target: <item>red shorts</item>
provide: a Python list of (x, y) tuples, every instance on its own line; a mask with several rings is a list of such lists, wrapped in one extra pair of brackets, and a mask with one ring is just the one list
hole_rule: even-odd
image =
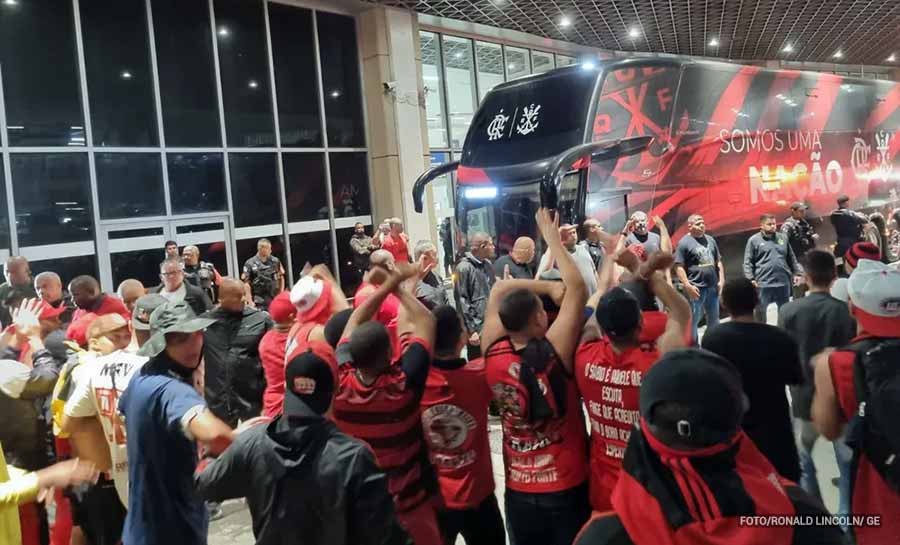
[(437, 520), (435, 507), (433, 501), (427, 501), (410, 511), (397, 514), (397, 519), (400, 524), (407, 532), (412, 539), (415, 545), (442, 545), (442, 539)]

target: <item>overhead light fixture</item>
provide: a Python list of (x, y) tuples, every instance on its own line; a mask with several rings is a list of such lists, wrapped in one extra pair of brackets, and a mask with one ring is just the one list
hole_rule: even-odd
[(719, 46), (719, 42), (716, 38), (712, 38), (709, 42), (708, 45), (711, 47), (717, 47)]
[(572, 23), (570, 19), (565, 16), (561, 17), (561, 18), (559, 22), (559, 26), (564, 28), (569, 27), (570, 27)]
[(218, 35), (224, 37), (228, 36), (230, 33), (227, 27), (223, 26), (220, 26), (218, 30)]
[(4, 0), (3, 4), (10, 6), (14, 6), (18, 5), (18, 0)]
[(587, 70), (591, 70), (595, 69), (596, 65), (593, 61), (586, 61), (581, 64), (582, 69)]
[(638, 28), (634, 27), (633, 27), (628, 31), (628, 36), (633, 39), (639, 38), (640, 36), (640, 32)]
[(831, 56), (834, 58), (839, 59), (843, 57), (843, 55), (842, 51), (838, 50)]
[(337, 99), (335, 98), (339, 98), (341, 95), (342, 94), (340, 90), (334, 89), (330, 94), (331, 97)]
[(507, 67), (509, 71), (510, 70), (515, 70), (515, 64), (511, 63), (509, 63)]
[(782, 48), (782, 52), (786, 53), (790, 53), (793, 52), (793, 48), (791, 44), (787, 44)]
[(132, 79), (132, 75), (130, 71), (126, 70), (124, 70), (120, 73), (120, 77), (123, 79), (128, 80)]
[(458, 59), (462, 58), (463, 54), (462, 52), (456, 52), (454, 55), (455, 58)]
[(250, 80), (248, 83), (248, 87), (252, 89), (254, 89), (258, 88), (258, 82), (254, 80)]
[(892, 63), (896, 61), (896, 55), (892, 53), (886, 60), (887, 62), (891, 62)]

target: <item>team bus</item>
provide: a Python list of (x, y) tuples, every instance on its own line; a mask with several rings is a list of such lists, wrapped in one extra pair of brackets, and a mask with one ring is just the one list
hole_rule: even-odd
[[(761, 213), (773, 213), (782, 221), (793, 201), (804, 201), (810, 208), (809, 217), (826, 217), (840, 194), (848, 194), (855, 209), (880, 209), (900, 205), (900, 83), (688, 59), (632, 58), (583, 63), (500, 84), (486, 95), (470, 126), (459, 161), (435, 167), (421, 175), (414, 187), (414, 200), (420, 213), (425, 185), (440, 175), (456, 170), (456, 226), (463, 241), (466, 234), (480, 230), (494, 235), (500, 253), (506, 253), (518, 235), (537, 236), (533, 213), (542, 204), (559, 210), (563, 222), (578, 223), (591, 216), (610, 229), (620, 229), (629, 213), (638, 210), (663, 218), (675, 241), (686, 233), (686, 218), (695, 212), (704, 215), (708, 232), (718, 238), (730, 276), (738, 273), (747, 236), (757, 229)], [(834, 239), (829, 223), (820, 220), (821, 246)]]

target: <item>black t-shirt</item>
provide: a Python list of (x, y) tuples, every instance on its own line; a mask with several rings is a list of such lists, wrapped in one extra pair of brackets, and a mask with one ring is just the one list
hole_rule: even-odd
[(657, 233), (649, 232), (644, 235), (639, 235), (633, 232), (628, 234), (625, 240), (626, 247), (635, 244), (641, 244), (644, 248), (646, 255), (649, 255), (658, 251), (661, 249), (661, 238)]
[(799, 348), (799, 355), (804, 373), (804, 384), (791, 388), (792, 410), (794, 416), (809, 421), (811, 420), (810, 408), (814, 392), (814, 377), (810, 359), (827, 347), (837, 347), (845, 345), (855, 336), (856, 324), (850, 314), (847, 304), (824, 292), (815, 292), (789, 302), (779, 310), (779, 326), (794, 338)]
[(493, 266), (495, 274), (501, 278), (503, 277), (505, 267), (509, 265), (510, 274), (513, 279), (534, 279), (535, 273), (533, 263), (522, 265), (517, 263), (508, 255), (504, 255), (495, 261)]
[(719, 278), (718, 271), (718, 265), (720, 258), (719, 250), (715, 239), (705, 233), (702, 238), (696, 238), (690, 234), (681, 238), (676, 248), (675, 257), (675, 262), (685, 267), (688, 279), (692, 284), (699, 288), (712, 287), (717, 286)]
[(800, 362), (798, 345), (789, 334), (776, 327), (765, 324), (732, 321), (711, 327), (703, 336), (702, 347), (718, 354), (732, 362), (741, 373), (744, 391), (748, 398), (750, 406), (743, 419), (743, 428), (763, 454), (769, 459), (782, 476), (796, 482), (800, 476), (799, 460), (794, 438), (785, 386), (802, 384), (804, 377)]

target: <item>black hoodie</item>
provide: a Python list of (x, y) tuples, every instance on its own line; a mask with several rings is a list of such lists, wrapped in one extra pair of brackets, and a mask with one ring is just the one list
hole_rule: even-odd
[(199, 496), (211, 502), (246, 496), (250, 511), (257, 545), (278, 545), (301, 542), (307, 545), (398, 545), (408, 543), (408, 538), (396, 522), (393, 502), (387, 487), (387, 477), (378, 467), (371, 451), (363, 443), (338, 431), (332, 422), (308, 410), (306, 414), (295, 416), (280, 416), (268, 423), (255, 426), (238, 435), (236, 440), (221, 456), (195, 475), (195, 487)]

